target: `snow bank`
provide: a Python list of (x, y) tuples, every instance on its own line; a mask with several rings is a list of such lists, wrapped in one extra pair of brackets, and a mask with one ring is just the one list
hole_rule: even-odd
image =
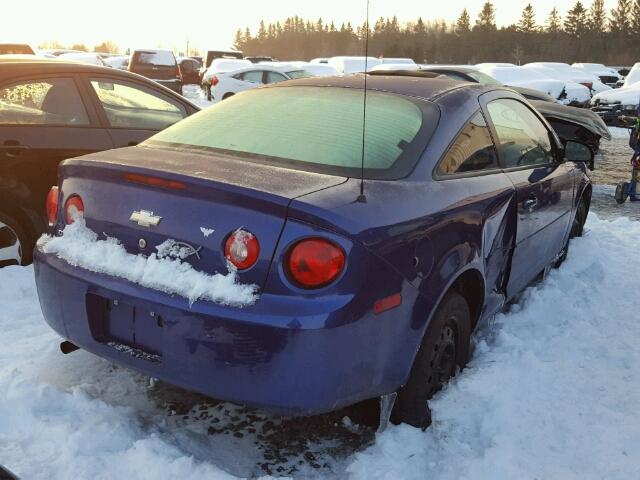
[[(606, 222), (590, 215), (585, 237), (572, 241), (567, 261), (541, 284), (528, 290), (520, 303), (477, 331), (471, 364), (431, 402), (435, 424), (425, 432), (406, 426), (395, 426), (377, 437), (374, 444), (342, 461), (334, 459), (336, 449), (349, 455), (353, 447), (328, 437), (332, 449), (317, 462), (330, 465), (316, 471), (315, 478), (364, 479), (514, 479), (640, 479), (640, 323), (637, 318), (639, 302), (635, 266), (640, 265), (640, 223), (622, 219)], [(58, 338), (42, 320), (31, 268), (9, 267), (0, 270), (0, 333), (0, 461), (22, 478), (35, 480), (60, 478), (97, 479), (228, 479), (230, 471), (248, 479), (260, 475), (264, 441), (246, 431), (260, 424), (236, 408), (228, 408), (238, 424), (245, 422), (245, 438), (207, 433), (210, 420), (186, 419), (166, 411), (145, 376), (119, 368), (82, 350), (66, 357), (57, 351)], [(309, 440), (308, 451), (318, 451), (318, 443)], [(283, 450), (289, 447), (286, 435), (281, 442)]]
[(640, 478), (640, 347), (640, 323), (637, 318), (639, 302), (635, 274), (627, 275), (630, 266), (640, 265), (640, 251), (637, 247), (640, 224), (623, 218), (609, 223), (590, 216), (585, 237), (572, 241), (568, 259), (560, 269), (552, 272), (544, 283), (527, 291), (522, 301), (476, 334), (476, 350), (468, 368), (431, 402), (435, 424), (425, 432), (405, 426), (394, 427), (378, 437), (375, 445), (356, 455), (348, 470), (353, 479), (401, 479), (514, 479), (537, 478), (562, 479)]
[(43, 235), (38, 242), (38, 248), (45, 253), (54, 254), (71, 265), (95, 272), (122, 278), (145, 287), (154, 289), (170, 294), (176, 294), (187, 298), (191, 304), (199, 300), (209, 301), (221, 304), (240, 307), (252, 304), (257, 300), (257, 286), (240, 284), (235, 269), (229, 264), (229, 273), (225, 275), (219, 273), (212, 275), (194, 270), (192, 266), (181, 261), (190, 253), (179, 242), (168, 240), (157, 247), (158, 253), (147, 256), (129, 254), (117, 239), (109, 237), (100, 241), (97, 234), (88, 228), (82, 218), (78, 218), (75, 222), (65, 228), (62, 236), (58, 237)]

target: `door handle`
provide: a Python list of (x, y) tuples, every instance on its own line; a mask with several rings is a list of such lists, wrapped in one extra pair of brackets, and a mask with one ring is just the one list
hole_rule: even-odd
[(526, 200), (522, 203), (523, 208), (529, 212), (531, 212), (536, 209), (538, 205), (538, 201), (537, 197), (533, 196), (531, 196)]
[(29, 147), (25, 145), (21, 145), (19, 141), (15, 140), (7, 140), (2, 144), (0, 144), (0, 151), (4, 151), (6, 156), (11, 158), (15, 157), (19, 155), (21, 151), (29, 149)]

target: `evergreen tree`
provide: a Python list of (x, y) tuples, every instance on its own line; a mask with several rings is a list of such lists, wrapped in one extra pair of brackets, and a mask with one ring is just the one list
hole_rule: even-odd
[(497, 29), (495, 21), (495, 8), (493, 4), (489, 1), (484, 3), (484, 4), (482, 9), (477, 18), (476, 23), (476, 29), (483, 31), (494, 31)]
[(533, 33), (537, 31), (538, 27), (536, 26), (535, 17), (533, 6), (529, 3), (524, 9), (521, 17), (517, 25), (517, 30), (522, 33)]
[(470, 15), (465, 7), (456, 22), (455, 27), (456, 32), (461, 34), (468, 33), (471, 29), (471, 22)]
[(637, 37), (640, 37), (640, 0), (634, 0), (631, 6), (630, 23), (630, 30), (631, 34)]
[(630, 4), (630, 0), (618, 0), (617, 7), (611, 10), (611, 14), (610, 27), (611, 31), (617, 34), (627, 35), (630, 31), (630, 15), (631, 11)]
[(568, 12), (564, 22), (564, 30), (567, 34), (575, 36), (576, 35), (581, 35), (587, 28), (587, 24), (588, 20), (587, 11), (580, 0), (577, 0), (573, 8)]
[(546, 27), (545, 28), (548, 33), (558, 33), (562, 31), (562, 20), (556, 7), (554, 7), (550, 13), (546, 23)]
[(592, 31), (598, 33), (602, 33), (606, 30), (607, 26), (607, 13), (604, 4), (604, 0), (594, 0), (589, 10), (588, 19), (588, 28)]
[(236, 32), (235, 37), (233, 44), (233, 48), (240, 51), (243, 51), (245, 46), (243, 31), (242, 29), (238, 29)]

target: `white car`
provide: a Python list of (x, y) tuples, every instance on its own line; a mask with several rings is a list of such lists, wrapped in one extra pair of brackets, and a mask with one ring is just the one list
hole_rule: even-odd
[(96, 53), (84, 52), (74, 52), (70, 53), (64, 53), (57, 56), (58, 59), (66, 61), (71, 61), (95, 65), (103, 66), (107, 66), (103, 59)]
[(296, 61), (294, 62), (278, 62), (274, 65), (271, 63), (266, 63), (268, 65), (284, 68), (288, 68), (291, 70), (299, 69), (304, 70), (316, 77), (322, 77), (338, 75), (339, 74), (335, 67), (327, 64), (306, 62), (300, 61)]
[(402, 64), (407, 65), (414, 65), (416, 64), (414, 60), (410, 58), (381, 58), (380, 61), (384, 64), (391, 64), (398, 65)]
[(615, 87), (618, 82), (624, 79), (622, 75), (614, 69), (601, 64), (593, 63), (574, 63), (571, 67), (586, 71), (598, 77), (602, 83), (611, 87)]
[(610, 87), (601, 82), (597, 76), (587, 71), (575, 68), (565, 63), (557, 62), (533, 62), (523, 66), (523, 68), (533, 69), (539, 71), (552, 78), (573, 82), (583, 85), (591, 90), (592, 94), (596, 94), (610, 89)]
[(590, 100), (591, 96), (590, 90), (587, 87), (574, 82), (555, 79), (548, 76), (535, 69), (526, 69), (522, 67), (498, 67), (484, 66), (481, 64), (478, 70), (494, 78), (503, 84), (509, 86), (528, 88), (546, 93), (561, 103), (571, 105), (584, 105)]
[(421, 69), (421, 66), (416, 64), (407, 64), (401, 63), (397, 64), (392, 63), (388, 64), (380, 64), (368, 70), (372, 72), (377, 71), (387, 71), (400, 70), (417, 71)]
[(624, 82), (623, 87), (629, 87), (634, 84), (640, 82), (640, 61), (639, 63), (635, 63), (627, 75)]
[(233, 59), (219, 58), (212, 61), (210, 66), (205, 71), (202, 77), (202, 87), (211, 86), (211, 78), (215, 75), (238, 70), (253, 65), (249, 60), (239, 59)]
[(640, 103), (640, 82), (637, 82), (628, 86), (624, 86), (620, 88), (607, 91), (594, 95), (591, 101), (591, 105), (608, 105), (621, 104), (625, 111), (635, 111)]
[(118, 56), (113, 56), (102, 59), (106, 65), (117, 69), (124, 70), (128, 70), (129, 60), (130, 60), (129, 56), (123, 55)]
[(482, 63), (475, 65), (476, 68), (481, 69), (485, 68), (502, 67), (516, 67), (516, 65), (512, 63), (498, 62), (484, 62), (486, 63)]
[(328, 64), (333, 66), (341, 74), (348, 74), (364, 72), (365, 70), (370, 71), (375, 67), (382, 63), (380, 59), (373, 57), (357, 57), (339, 56), (337, 57), (333, 57), (328, 60)]
[(264, 65), (256, 65), (238, 70), (227, 72), (221, 72), (214, 75), (210, 78), (211, 83), (207, 90), (207, 100), (217, 102), (228, 98), (240, 92), (264, 85), (281, 82), (294, 79), (313, 77), (311, 73), (303, 69), (296, 68), (276, 67)]

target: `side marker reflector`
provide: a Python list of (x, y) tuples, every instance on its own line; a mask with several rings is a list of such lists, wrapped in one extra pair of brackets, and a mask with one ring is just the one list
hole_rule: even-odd
[(379, 314), (396, 307), (401, 305), (402, 299), (401, 294), (397, 293), (388, 297), (378, 300), (374, 304), (374, 313)]

